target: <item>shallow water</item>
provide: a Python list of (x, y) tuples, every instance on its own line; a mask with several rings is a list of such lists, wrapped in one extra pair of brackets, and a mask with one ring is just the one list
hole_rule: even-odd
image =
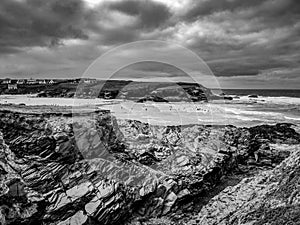
[(132, 101), (122, 100), (86, 99), (58, 98), (36, 98), (35, 96), (17, 95), (2, 95), (0, 98), (0, 104), (6, 104), (10, 103), (15, 104), (25, 103), (27, 105), (41, 105), (86, 106), (110, 110), (117, 118), (124, 119), (133, 119), (157, 125), (173, 125), (196, 124), (215, 124), (219, 125), (226, 124), (230, 124), (238, 126), (250, 126), (262, 124), (272, 124), (280, 122), (288, 122), (300, 125), (300, 98), (276, 97), (261, 97), (253, 99), (244, 96), (239, 99), (235, 99), (232, 101), (215, 101), (208, 103), (199, 103), (201, 102), (189, 103), (180, 102), (174, 103), (158, 103), (154, 102), (138, 103)]

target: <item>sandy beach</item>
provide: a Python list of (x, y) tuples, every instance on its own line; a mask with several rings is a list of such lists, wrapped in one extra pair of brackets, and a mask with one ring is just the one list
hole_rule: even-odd
[(38, 98), (33, 95), (4, 95), (0, 97), (0, 104), (25, 104), (29, 106), (40, 105), (50, 105), (54, 106), (85, 107), (97, 109), (103, 109), (110, 110), (118, 119), (133, 119), (155, 125), (173, 125), (196, 124), (216, 124), (222, 125), (229, 124), (239, 126), (250, 126), (262, 124), (272, 124), (280, 122), (286, 122), (296, 124), (300, 124), (300, 98), (276, 97), (261, 97), (252, 99), (245, 96), (229, 101), (214, 101), (207, 103), (196, 102), (192, 103), (179, 102), (175, 103), (162, 103), (152, 102), (138, 103), (128, 100), (85, 99), (63, 98)]

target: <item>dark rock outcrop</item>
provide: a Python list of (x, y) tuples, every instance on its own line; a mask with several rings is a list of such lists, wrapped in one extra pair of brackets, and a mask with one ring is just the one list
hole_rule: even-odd
[(300, 220), (299, 201), (300, 192), (299, 188), (300, 174), (300, 145), (294, 147), (294, 153), (274, 169), (262, 172), (255, 176), (254, 177), (246, 178), (237, 185), (232, 187), (229, 187), (213, 198), (189, 224), (197, 224), (195, 221), (199, 224), (216, 225), (239, 224), (251, 224), (255, 225), (272, 224), (276, 225), (287, 224), (299, 224)]
[[(288, 148), (274, 148), (275, 143), (290, 144), (299, 144), (300, 135), (291, 128), (291, 124), (281, 124), (248, 128), (239, 128), (232, 126), (209, 126), (197, 125), (175, 126), (155, 126), (131, 120), (117, 120), (106, 111), (79, 114), (61, 113), (47, 113), (41, 114), (0, 111), (0, 128), (5, 143), (2, 151), (7, 155), (1, 163), (1, 174), (4, 184), (0, 194), (4, 197), (19, 190), (20, 196), (13, 195), (19, 199), (15, 204), (24, 204), (19, 209), (35, 208), (25, 215), (18, 213), (12, 218), (9, 210), (15, 209), (14, 203), (8, 200), (0, 201), (3, 209), (1, 216), (4, 224), (36, 224), (36, 220), (44, 224), (76, 224), (121, 224), (131, 220), (136, 221), (173, 215), (191, 206), (192, 202), (215, 187), (222, 177), (235, 170), (247, 171), (257, 168), (273, 168), (291, 153)], [(7, 174), (16, 179), (11, 182)], [(8, 191), (10, 185), (12, 190)]]
[(150, 96), (146, 96), (136, 101), (139, 103), (143, 103), (147, 101), (158, 102), (167, 102), (169, 101), (165, 99), (155, 95), (148, 95)]
[(254, 94), (250, 95), (249, 94), (248, 98), (258, 98), (258, 95)]

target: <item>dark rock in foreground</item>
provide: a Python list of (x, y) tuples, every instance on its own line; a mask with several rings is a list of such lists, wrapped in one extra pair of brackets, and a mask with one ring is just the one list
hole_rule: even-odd
[(147, 101), (160, 102), (169, 102), (163, 98), (162, 98), (158, 96), (147, 96), (143, 98), (142, 98), (136, 101), (139, 103), (143, 103)]
[(189, 224), (195, 224), (194, 221), (199, 221), (199, 224), (216, 225), (239, 224), (250, 224), (257, 225), (272, 224), (276, 225), (289, 224), (299, 224), (300, 220), (300, 192), (299, 188), (300, 176), (300, 149), (298, 145), (294, 153), (274, 169), (262, 172), (256, 176), (244, 179), (237, 186), (229, 187), (213, 198)]
[(248, 98), (258, 98), (258, 95), (254, 94), (253, 95), (249, 95)]
[(43, 113), (43, 114), (2, 111), (0, 115), (0, 129), (3, 135), (0, 147), (1, 159), (0, 170), (1, 190), (0, 194), (1, 220), (3, 224), (123, 224), (127, 222), (137, 223), (152, 218), (174, 217), (188, 207), (196, 200), (213, 189), (224, 176), (235, 171), (243, 172), (273, 168), (290, 155), (291, 149), (273, 147), (277, 143), (292, 145), (300, 143), (300, 135), (288, 124), (266, 125), (249, 128), (239, 128), (232, 126), (210, 126), (194, 125), (161, 127), (130, 120), (117, 120), (106, 111), (101, 111), (83, 114), (57, 113)]

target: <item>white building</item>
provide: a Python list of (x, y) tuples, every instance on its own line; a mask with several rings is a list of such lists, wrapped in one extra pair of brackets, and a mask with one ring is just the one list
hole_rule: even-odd
[(17, 84), (8, 84), (8, 89), (10, 90), (14, 90), (18, 89), (17, 86)]
[(39, 80), (38, 83), (41, 84), (47, 84), (47, 81), (45, 80)]
[(38, 81), (36, 79), (30, 78), (27, 82), (27, 84), (38, 84)]
[(56, 83), (52, 80), (51, 80), (47, 83), (52, 84)]
[(85, 78), (81, 80), (83, 83), (88, 84), (93, 84), (97, 82), (97, 80), (95, 79)]
[(11, 79), (7, 78), (3, 80), (2, 83), (3, 84), (11, 84)]
[(17, 79), (17, 84), (25, 84), (26, 82), (27, 81), (23, 79), (19, 79), (18, 81)]

